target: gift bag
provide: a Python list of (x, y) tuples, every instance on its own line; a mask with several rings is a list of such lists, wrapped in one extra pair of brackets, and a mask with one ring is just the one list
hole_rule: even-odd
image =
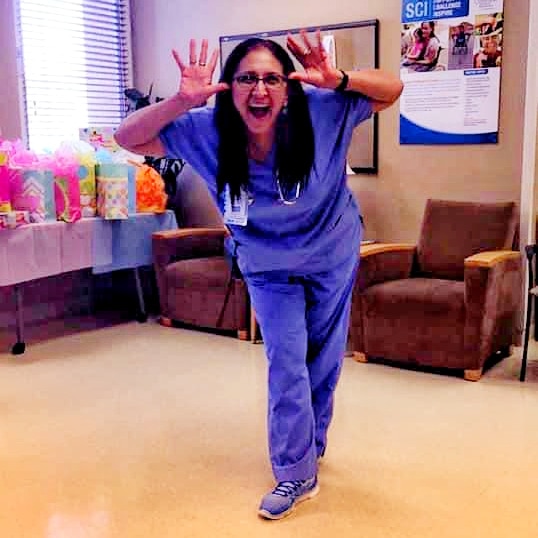
[(8, 167), (10, 184), (11, 200), (11, 205), (13, 210), (29, 211), (30, 222), (37, 223), (49, 220), (56, 220), (56, 216), (54, 192), (54, 181), (52, 171), (48, 170), (11, 168)]
[(81, 164), (79, 167), (78, 173), (80, 193), (80, 199), (81, 213), (82, 217), (93, 217), (96, 215), (97, 207), (96, 175), (95, 170), (95, 164)]
[(56, 210), (57, 219), (66, 222), (74, 222), (81, 219), (80, 192), (80, 187), (78, 179), (78, 175), (75, 177), (70, 175), (54, 176), (54, 186)]
[(127, 165), (114, 163), (101, 163), (96, 166), (97, 196), (97, 214), (104, 219), (127, 219), (129, 214), (128, 207), (128, 174)]
[(57, 219), (66, 222), (75, 222), (81, 218), (80, 190), (79, 177), (79, 163), (74, 154), (61, 147), (55, 151), (51, 158), (42, 158), (42, 164), (53, 172), (54, 180), (54, 188)]
[(94, 217), (96, 214), (96, 179), (95, 172), (96, 158), (94, 148), (89, 144), (80, 140), (68, 140), (61, 143), (54, 155), (56, 160), (67, 162), (73, 162), (75, 168), (72, 172), (77, 178), (79, 185), (80, 198), (79, 202), (81, 217)]
[(85, 142), (92, 146), (96, 150), (103, 148), (111, 152), (115, 152), (120, 149), (114, 138), (114, 134), (117, 127), (109, 126), (104, 127), (88, 127), (79, 129), (79, 136), (80, 140)]
[(166, 210), (167, 196), (165, 192), (165, 185), (163, 179), (157, 171), (148, 165), (138, 165), (136, 176), (136, 196), (137, 212), (144, 212), (161, 213)]

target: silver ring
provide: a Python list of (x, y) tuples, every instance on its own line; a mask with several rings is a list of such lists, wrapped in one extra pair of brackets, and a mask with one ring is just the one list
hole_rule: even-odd
[(199, 63), (198, 65), (202, 67), (205, 67), (206, 65), (206, 63), (204, 62), (199, 62)]
[(312, 53), (312, 50), (308, 47), (303, 50), (303, 55), (306, 56)]
[(189, 64), (192, 66), (196, 65), (197, 61), (196, 63), (196, 60), (192, 61), (194, 60), (190, 60)]

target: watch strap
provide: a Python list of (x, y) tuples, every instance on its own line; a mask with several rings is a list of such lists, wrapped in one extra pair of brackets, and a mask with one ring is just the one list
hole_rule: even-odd
[(340, 69), (339, 70), (342, 74), (343, 78), (339, 84), (335, 89), (336, 92), (344, 92), (346, 89), (349, 82), (349, 78), (348, 74), (344, 71)]

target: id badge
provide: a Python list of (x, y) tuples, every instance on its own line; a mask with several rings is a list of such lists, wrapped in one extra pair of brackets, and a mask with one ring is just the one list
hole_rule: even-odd
[(248, 219), (248, 197), (247, 192), (243, 189), (241, 189), (241, 193), (239, 199), (234, 199), (232, 204), (229, 185), (226, 185), (224, 200), (224, 213), (223, 217), (224, 223), (233, 225), (246, 226)]

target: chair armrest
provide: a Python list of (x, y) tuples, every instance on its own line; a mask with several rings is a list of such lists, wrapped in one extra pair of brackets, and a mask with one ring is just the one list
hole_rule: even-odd
[(207, 236), (214, 236), (218, 237), (227, 235), (228, 233), (227, 229), (223, 227), (223, 228), (206, 227), (200, 228), (183, 228), (153, 232), (152, 237), (158, 240), (168, 240), (187, 237), (195, 237), (200, 235)]
[(513, 259), (522, 258), (519, 251), (504, 250), (502, 251), (487, 251), (476, 254), (466, 258), (464, 261), (464, 267), (473, 267), (492, 268), (497, 264), (509, 259)]
[(414, 244), (400, 243), (372, 243), (372, 244), (361, 245), (360, 252), (361, 258), (384, 253), (387, 252), (414, 251), (416, 247)]
[(521, 313), (523, 294), (523, 260), (520, 251), (489, 251), (476, 254), (465, 259), (464, 270), (465, 296), (465, 316), (464, 353), (469, 356), (477, 357), (477, 368), (482, 367), (484, 360), (497, 350), (492, 348), (492, 343), (502, 335), (509, 344), (517, 342), (521, 331)]
[(224, 239), (229, 234), (223, 226), (222, 228), (187, 228), (154, 232), (152, 235), (152, 244), (154, 265), (162, 267), (167, 265), (173, 260), (190, 259), (204, 257), (220, 256), (224, 254)]
[(364, 351), (364, 330), (363, 321), (365, 317), (362, 293), (371, 286), (383, 282), (410, 277), (414, 259), (416, 254), (416, 246), (412, 244), (394, 243), (375, 243), (360, 246), (360, 262), (357, 276), (353, 290), (350, 325), (350, 333), (351, 345), (355, 351)]
[(416, 246), (412, 244), (400, 243), (376, 243), (373, 244), (361, 246), (360, 253), (360, 263), (357, 281), (359, 290), (363, 290), (374, 284), (387, 281), (410, 277), (414, 259), (416, 252)]

